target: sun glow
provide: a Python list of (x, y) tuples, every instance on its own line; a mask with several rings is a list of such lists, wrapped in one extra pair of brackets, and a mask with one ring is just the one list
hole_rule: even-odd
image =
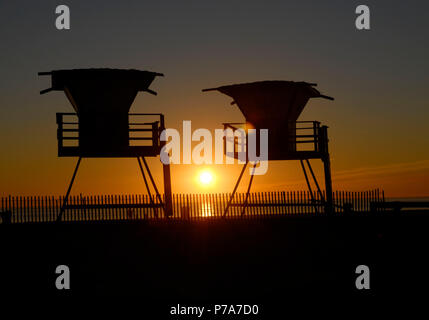
[(208, 171), (203, 171), (205, 172), (200, 173), (199, 179), (202, 184), (206, 185), (210, 184), (213, 180), (213, 178), (212, 174)]
[(212, 172), (208, 170), (204, 170), (199, 173), (198, 178), (199, 183), (204, 186), (209, 186), (213, 184), (214, 182), (214, 176)]

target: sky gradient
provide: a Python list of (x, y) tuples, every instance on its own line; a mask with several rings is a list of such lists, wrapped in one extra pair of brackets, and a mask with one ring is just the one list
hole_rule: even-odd
[[(47, 77), (38, 77), (36, 72), (60, 69), (103, 67), (147, 70), (165, 73), (165, 77), (156, 79), (150, 88), (158, 92), (158, 97), (139, 92), (130, 112), (161, 112), (165, 114), (167, 126), (180, 129), (183, 120), (192, 120), (193, 128), (221, 128), (221, 122), (239, 122), (245, 120), (238, 109), (229, 105), (232, 99), (217, 93), (202, 93), (201, 89), (227, 84), (265, 80), (289, 80), (315, 82), (322, 93), (336, 98), (334, 102), (316, 99), (309, 102), (299, 120), (317, 120), (329, 126), (331, 160), (334, 189), (354, 191), (381, 188), (392, 197), (429, 196), (429, 110), (427, 92), (429, 68), (427, 39), (429, 34), (429, 3), (425, 1), (364, 1), (371, 8), (371, 31), (358, 31), (355, 27), (355, 9), (361, 1), (147, 1), (5, 1), (0, 2), (0, 64), (2, 72), (0, 83), (0, 196), (15, 195), (64, 194), (77, 159), (57, 158), (55, 113), (73, 110), (62, 91), (40, 96), (39, 91), (51, 86)], [(95, 194), (144, 193), (144, 185), (135, 159), (84, 159), (72, 193)], [(216, 182), (211, 188), (201, 189), (194, 179), (201, 167), (175, 164), (172, 168), (173, 192), (231, 192), (240, 166), (210, 166), (216, 177)], [(306, 189), (298, 161), (269, 163), (269, 173), (254, 180), (254, 191)], [(71, 30), (60, 31), (55, 28), (55, 7), (60, 4), (69, 5), (71, 13)], [(161, 186), (161, 166), (158, 159), (149, 162)], [(312, 161), (320, 179), (322, 167), (320, 161)]]

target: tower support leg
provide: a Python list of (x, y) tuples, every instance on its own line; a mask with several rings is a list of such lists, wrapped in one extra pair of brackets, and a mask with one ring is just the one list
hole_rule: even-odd
[[(164, 190), (164, 199), (165, 203), (164, 205), (165, 215), (168, 217), (174, 216), (173, 215), (172, 194), (171, 183), (170, 162), (170, 156), (164, 148), (166, 144), (166, 141), (160, 141), (161, 152), (160, 153), (160, 158), (163, 151), (167, 154), (165, 154), (169, 159), (168, 163), (166, 165), (163, 161), (163, 168)], [(164, 115), (161, 115), (160, 120), (160, 124), (159, 135), (161, 136), (163, 131), (165, 130), (165, 126)]]
[(162, 199), (159, 193), (158, 189), (151, 173), (148, 165), (145, 158), (143, 157), (141, 157), (145, 166), (145, 167), (147, 171), (152, 184), (155, 191), (156, 196), (160, 204), (162, 204), (164, 207)]
[[(303, 160), (301, 159), (300, 161), (301, 165), (306, 181), (308, 189), (309, 190), (312, 203), (314, 204), (315, 212), (318, 213), (318, 210), (317, 205), (315, 201), (313, 193), (310, 182), (309, 181), (308, 177), (304, 164)], [(307, 162), (309, 167), (311, 168), (309, 162)]]
[(165, 213), (167, 217), (169, 217), (173, 215), (172, 197), (171, 180), (170, 165), (168, 164), (163, 164), (163, 168), (164, 188), (165, 208)]
[(82, 158), (80, 157), (79, 157), (71, 180), (63, 202), (61, 207), (60, 212), (57, 217), (57, 222), (61, 221), (62, 215), (64, 211), (67, 204), (70, 193), (80, 164)]
[(150, 202), (153, 207), (153, 208), (156, 218), (158, 218), (158, 210), (156, 207), (151, 194), (148, 182), (147, 181), (143, 168), (142, 164), (141, 163), (140, 157), (137, 157), (138, 162), (142, 176), (144, 180), (145, 185), (147, 190)]
[(317, 188), (320, 198), (324, 202), (325, 200), (320, 188), (319, 184), (316, 178), (309, 161), (310, 160), (306, 159), (307, 164), (309, 168), (311, 174), (314, 182)]
[(333, 208), (332, 187), (331, 171), (330, 166), (330, 158), (328, 153), (322, 160), (324, 165), (325, 186), (326, 194), (325, 213), (329, 213), (329, 214), (333, 213)]
[(235, 194), (242, 177), (245, 170), (247, 166), (248, 162), (247, 161), (244, 165), (239, 177), (237, 181), (233, 191), (225, 209), (223, 215), (224, 216), (226, 215), (228, 211)]
[(243, 209), (242, 207), (241, 215), (243, 215), (244, 214), (247, 207), (249, 194), (250, 194), (250, 191), (254, 176), (255, 171), (257, 164), (256, 162), (253, 167), (252, 175), (251, 176), (248, 187), (246, 194), (245, 200), (243, 204)]
[[(169, 198), (169, 207), (172, 208), (171, 201), (171, 183), (169, 165), (167, 171), (168, 178), (167, 185), (168, 183), (167, 190), (165, 197), (165, 204), (164, 204), (155, 182), (151, 173), (148, 165), (145, 158), (143, 156), (142, 158), (143, 162), (147, 171), (152, 184), (159, 202), (163, 205), (164, 213), (165, 211), (166, 216), (171, 216), (171, 208), (170, 211), (170, 215), (167, 209), (167, 198)], [(164, 182), (165, 180), (165, 169), (164, 167)], [(169, 194), (169, 196), (166, 195)]]

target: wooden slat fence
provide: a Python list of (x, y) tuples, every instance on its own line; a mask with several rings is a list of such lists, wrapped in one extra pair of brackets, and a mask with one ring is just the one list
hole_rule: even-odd
[[(151, 204), (148, 195), (139, 194), (123, 195), (70, 196), (67, 207), (63, 214), (63, 221), (129, 220), (138, 219), (166, 219), (163, 210), (157, 199), (153, 197), (155, 203)], [(324, 215), (324, 205), (322, 201), (325, 197), (324, 193), (320, 194), (307, 191), (278, 191), (276, 192), (254, 192), (249, 195), (248, 200), (243, 212), (245, 193), (237, 193), (230, 207), (226, 218), (248, 218), (284, 215)], [(4, 212), (11, 211), (11, 223), (46, 222), (51, 222), (55, 221), (60, 211), (63, 197), (45, 196), (10, 196), (1, 198), (0, 211)], [(173, 219), (208, 219), (221, 218), (227, 205), (230, 195), (226, 193), (219, 193), (215, 194), (173, 194)], [(384, 202), (384, 192), (377, 189), (369, 191), (358, 192), (334, 191), (333, 196), (335, 213), (342, 213), (346, 212), (355, 213), (370, 212), (370, 202)]]

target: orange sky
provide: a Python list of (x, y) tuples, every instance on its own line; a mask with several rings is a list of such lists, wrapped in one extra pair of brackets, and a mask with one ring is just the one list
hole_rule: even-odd
[[(429, 160), (404, 161), (407, 157), (399, 155), (397, 160), (386, 161), (386, 153), (390, 152), (388, 144), (384, 145), (384, 152), (369, 152), (379, 144), (383, 144), (384, 137), (379, 136), (368, 142), (364, 134), (361, 142), (355, 137), (355, 144), (342, 145), (341, 131), (350, 131), (340, 124), (338, 129), (333, 122), (330, 129), (332, 172), (334, 190), (358, 191), (379, 188), (384, 189), (388, 197), (429, 196), (427, 185), (429, 174)], [(51, 117), (42, 121), (46, 126), (31, 126), (24, 128), (25, 132), (18, 143), (9, 141), (8, 156), (1, 159), (2, 163), (1, 195), (12, 195), (64, 194), (76, 161), (72, 158), (57, 158), (56, 151), (55, 121)], [(145, 190), (136, 159), (83, 159), (72, 193), (101, 194), (144, 193)], [(179, 193), (192, 192), (231, 192), (242, 165), (172, 165), (173, 192)], [(252, 191), (276, 190), (303, 190), (307, 187), (298, 161), (276, 161), (269, 163), (269, 169), (266, 175), (255, 177)], [(205, 117), (195, 111), (192, 117), (187, 107), (184, 116), (193, 121), (193, 129), (212, 123), (213, 118), (217, 123), (224, 121), (243, 121), (241, 114), (229, 106), (228, 99), (202, 96), (208, 106), (206, 113), (211, 116)], [(215, 183), (203, 188), (196, 181), (198, 174), (204, 168), (210, 168), (215, 177)], [(158, 157), (148, 160), (160, 188), (162, 188), (162, 167)], [(330, 105), (320, 100), (309, 103), (308, 109), (324, 108), (328, 110), (336, 109), (336, 101)], [(311, 162), (321, 185), (323, 185), (323, 174), (321, 160), (312, 160)], [(55, 100), (63, 100), (60, 104), (67, 108), (67, 102), (60, 92), (52, 95)], [(140, 93), (135, 105), (141, 105), (143, 100), (156, 99)], [(239, 190), (244, 193), (250, 175), (246, 174)], [(309, 119), (320, 119), (313, 110)], [(216, 108), (224, 111), (222, 117), (217, 116)], [(51, 105), (49, 98), (37, 98)], [(180, 129), (180, 120), (176, 119), (175, 127)], [(166, 114), (167, 126), (172, 122)], [(215, 124), (212, 129), (222, 127)]]
[[(401, 131), (388, 126), (373, 137), (370, 132), (377, 132), (380, 122), (372, 119), (362, 127), (363, 113), (345, 122), (337, 115), (342, 112), (345, 98), (339, 94), (336, 101), (330, 102), (317, 99), (310, 101), (300, 120), (319, 120), (329, 125), (331, 159), (334, 190), (358, 191), (379, 188), (384, 189), (388, 197), (398, 197), (429, 196), (427, 185), (429, 170), (428, 150), (423, 147), (426, 137), (422, 135), (416, 135), (411, 139), (412, 133), (423, 128), (407, 127), (406, 121), (401, 129), (408, 132), (408, 136), (403, 137)], [(4, 141), (6, 150), (1, 159), (1, 177), (0, 184), (1, 196), (12, 195), (64, 194), (77, 159), (69, 158), (58, 158), (56, 154), (55, 111), (71, 111), (66, 98), (61, 91), (40, 97), (36, 92), (32, 92), (31, 97), (42, 109), (46, 116), (36, 121), (24, 119), (23, 126), (17, 127), (11, 126), (7, 137), (16, 137)], [(135, 159), (84, 159), (82, 164), (72, 193), (101, 194), (144, 193), (145, 188)], [(193, 85), (189, 91), (178, 95), (180, 99), (175, 99), (177, 108), (165, 113), (167, 126), (176, 128), (180, 131), (183, 120), (192, 120), (192, 128), (205, 127), (211, 130), (222, 127), (221, 123), (227, 121), (243, 121), (243, 117), (238, 109), (229, 105), (230, 99), (221, 95), (205, 95), (197, 91), (197, 86)], [(208, 187), (202, 188), (195, 180), (202, 167), (194, 165), (172, 165), (173, 191), (178, 193), (193, 192), (231, 192), (242, 165), (209, 165), (217, 181)], [(298, 161), (276, 161), (269, 163), (269, 170), (265, 176), (256, 176), (252, 190), (257, 191), (272, 190), (303, 190), (307, 187)], [(163, 111), (173, 98), (171, 93), (154, 97), (140, 92), (133, 106), (131, 112), (146, 112)], [(161, 189), (162, 187), (162, 167), (159, 158), (148, 160)], [(323, 185), (323, 174), (321, 161), (313, 160), (311, 162), (321, 185)], [(244, 193), (249, 177), (247, 173), (239, 190)], [(162, 88), (162, 79), (152, 86), (157, 89)], [(330, 94), (331, 90), (327, 89), (322, 91)], [(145, 105), (151, 105), (148, 111)], [(372, 111), (364, 111), (369, 115)]]

